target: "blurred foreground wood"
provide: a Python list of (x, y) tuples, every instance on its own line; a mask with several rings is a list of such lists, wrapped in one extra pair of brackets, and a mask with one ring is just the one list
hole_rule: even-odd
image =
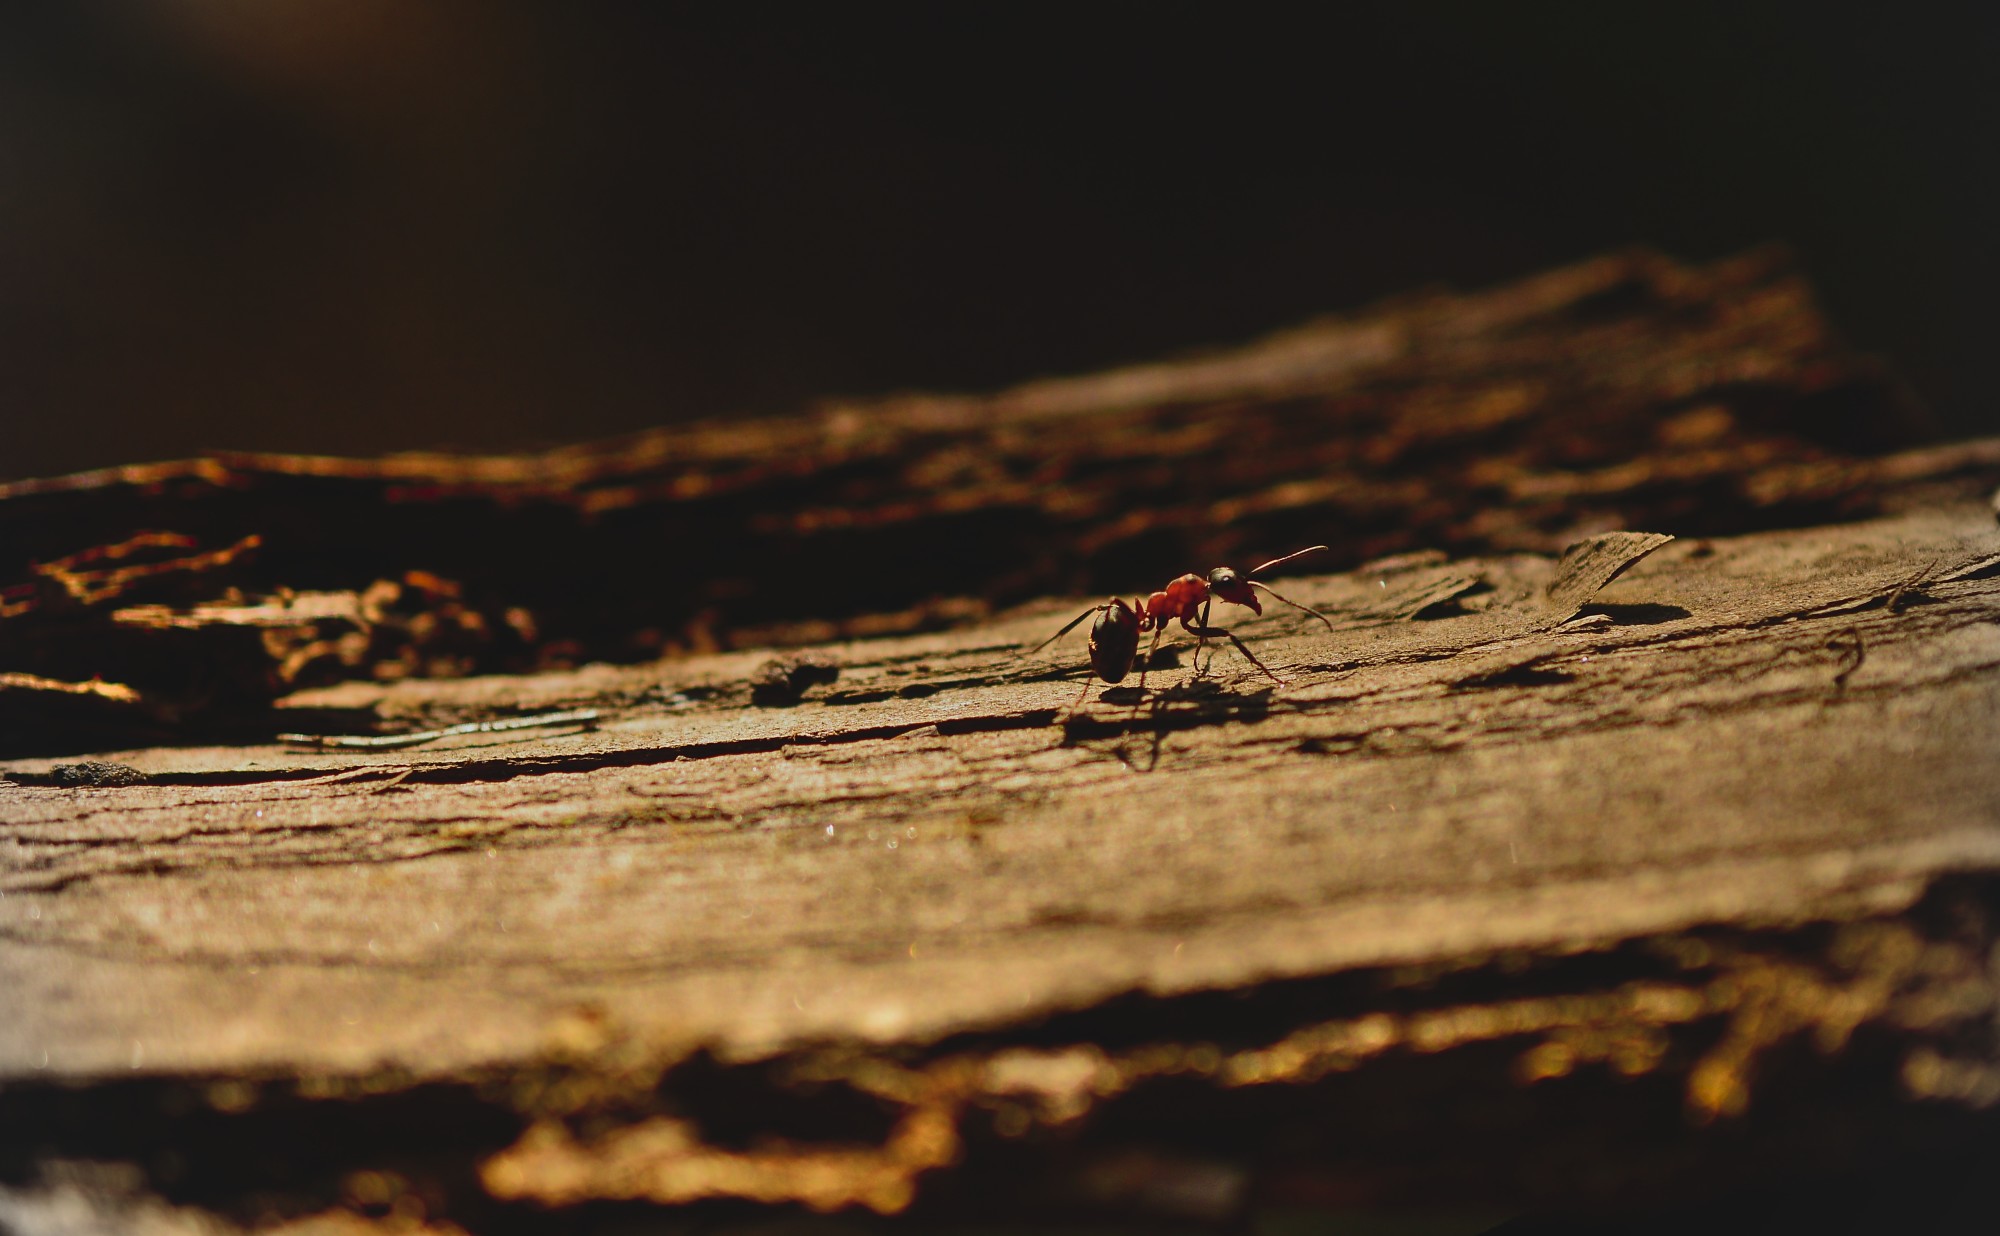
[[(1017, 656), (1099, 596), (1039, 600), (944, 630), (506, 675), (340, 680), (259, 701), (229, 742), (196, 725), (169, 746), (57, 747), (0, 761), (0, 1224), (21, 1230), (571, 1230), (763, 1222), (771, 1206), (932, 1221), (1073, 1216), (1221, 1225), (1293, 1207), (1469, 1217), (1559, 1206), (1636, 1207), (1885, 1171), (1955, 1182), (1995, 1146), (2000, 1083), (2000, 528), (1964, 490), (1993, 480), (1978, 444), (1833, 462), (1866, 520), (1701, 536), (1674, 522), (1582, 534), (1575, 545), (1416, 553), (1279, 585), (1334, 619), (1333, 632), (1282, 606), (1234, 627), (1288, 683), (1278, 689), (1226, 648), (1198, 676), (1183, 638), (1136, 688), (1093, 689), (1081, 708), (1082, 631), (1033, 660)], [(455, 735), (401, 749), (276, 740), (276, 734), (389, 734), (552, 712), (563, 726)], [(147, 631), (199, 630), (202, 607), (258, 608), (282, 632), (286, 606), (339, 603), (245, 592), (232, 599), (157, 599)], [(21, 609), (47, 632), (90, 630), (95, 601)], [(1259, 544), (1277, 554), (1322, 535), (1304, 519)]]

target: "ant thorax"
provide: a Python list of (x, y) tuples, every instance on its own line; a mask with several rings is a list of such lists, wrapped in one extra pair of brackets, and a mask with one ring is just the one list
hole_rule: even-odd
[(1208, 582), (1191, 573), (1182, 576), (1168, 584), (1165, 590), (1153, 594), (1147, 605), (1148, 613), (1155, 625), (1162, 625), (1175, 619), (1189, 619), (1196, 615), (1202, 604), (1208, 600), (1210, 591)]

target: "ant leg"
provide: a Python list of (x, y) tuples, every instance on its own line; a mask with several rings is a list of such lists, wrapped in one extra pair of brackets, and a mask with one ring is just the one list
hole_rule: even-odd
[(1259, 660), (1240, 639), (1227, 629), (1202, 626), (1194, 632), (1199, 636), (1203, 636), (1229, 639), (1244, 656), (1263, 673), (1281, 686), (1287, 685), (1286, 680), (1280, 678)]
[(1086, 677), (1083, 689), (1069, 707), (1059, 714), (1059, 718), (1065, 720), (1074, 717), (1086, 699), (1093, 684), (1093, 678)]
[(1201, 654), (1205, 647), (1205, 632), (1209, 630), (1208, 625), (1211, 599), (1204, 597), (1197, 626), (1190, 626), (1185, 615), (1181, 620), (1184, 628), (1197, 635), (1197, 645), (1194, 655), (1194, 678), (1200, 678), (1204, 672), (1201, 665)]
[(1335, 627), (1327, 616), (1314, 609), (1291, 600), (1265, 585), (1254, 580), (1249, 582), (1249, 586), (1262, 592), (1294, 608), (1307, 613), (1323, 622), (1331, 632)]
[(1020, 656), (1031, 656), (1068, 633), (1088, 617), (1105, 609), (1103, 604), (1088, 609), (1069, 622), (1053, 635), (1032, 648), (1016, 654)]
[(1145, 679), (1150, 667), (1153, 656), (1164, 633), (1164, 624), (1155, 627), (1155, 634), (1148, 649), (1146, 663), (1141, 669), (1138, 685), (1139, 689), (1143, 691), (1145, 686)]

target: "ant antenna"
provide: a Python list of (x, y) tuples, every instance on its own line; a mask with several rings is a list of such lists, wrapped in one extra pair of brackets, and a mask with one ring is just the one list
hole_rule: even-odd
[(1260, 582), (1250, 580), (1248, 585), (1294, 608), (1309, 614), (1323, 622), (1330, 631), (1335, 629), (1334, 625), (1326, 615), (1312, 608), (1291, 600)]
[(1262, 574), (1269, 569), (1311, 553), (1320, 552), (1327, 550), (1327, 545), (1316, 545), (1295, 552), (1280, 558), (1269, 561), (1245, 573), (1246, 578)]
[(1335, 626), (1327, 616), (1309, 607), (1293, 601), (1265, 585), (1250, 578), (1282, 564), (1312, 553), (1325, 551), (1328, 547), (1324, 545), (1316, 545), (1295, 552), (1280, 558), (1266, 562), (1245, 574), (1245, 581), (1252, 587), (1294, 608), (1309, 614), (1323, 622), (1330, 631)]

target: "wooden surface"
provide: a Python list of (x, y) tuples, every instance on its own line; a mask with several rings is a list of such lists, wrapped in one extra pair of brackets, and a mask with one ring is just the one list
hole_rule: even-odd
[[(1627, 1205), (1998, 1147), (2000, 857), (2000, 441), (1929, 445), (1887, 371), (1840, 348), (1800, 283), (1766, 255), (1695, 270), (1628, 253), (1476, 296), (1425, 295), (1223, 353), (975, 397), (912, 397), (519, 457), (356, 460), (223, 456), (0, 487), (0, 1223), (24, 1230), (589, 1230), (678, 1206), (750, 1204), (952, 1217), (1094, 1213), (1235, 1224), (1260, 1207)], [(1321, 540), (1332, 548), (1274, 583), (1331, 618), (1217, 608), (1284, 686), (1223, 646), (1198, 675), (1184, 635), (1137, 681), (1087, 692), (1082, 628), (1036, 657), (1019, 655), (1087, 606), (1231, 559), (1238, 567)]]
[(300, 688), (355, 678), (447, 677), (948, 628), (1043, 596), (1151, 588), (1189, 568), (1324, 542), (1326, 571), (1401, 552), (1550, 553), (1591, 532), (1624, 527), (1708, 536), (1880, 515), (1917, 503), (1981, 496), (2000, 480), (2000, 442), (1925, 446), (1925, 419), (1881, 363), (1848, 350), (1820, 315), (1804, 282), (1772, 253), (1696, 267), (1627, 252), (1477, 294), (1419, 294), (1223, 352), (971, 396), (911, 396), (827, 405), (795, 416), (701, 422), (533, 455), (469, 457), (432, 453), (367, 460), (232, 453), (0, 485), (0, 753), (255, 738), (270, 702)]
[[(1614, 535), (1560, 563), (1534, 556), (1408, 563), (1285, 584), (1336, 619), (1334, 634), (1287, 610), (1238, 627), (1289, 685), (1276, 690), (1228, 650), (1199, 683), (1186, 666), (1153, 671), (1154, 696), (1112, 690), (1060, 722), (1079, 681), (1077, 636), (1034, 662), (1012, 656), (1073, 612), (1069, 601), (954, 633), (834, 646), (839, 678), (790, 708), (749, 702), (755, 654), (510, 679), (339, 686), (296, 705), (365, 707), (410, 725), (495, 708), (600, 708), (596, 729), (536, 735), (472, 735), (409, 751), (306, 750), (277, 745), (107, 753), (144, 782), (76, 789), (49, 759), (9, 762), (0, 796), (0, 973), (14, 1010), (0, 1025), (0, 1077), (21, 1081), (241, 1077), (366, 1090), (562, 1065), (646, 1094), (697, 1052), (736, 1064), (823, 1048), (903, 1050), (1019, 1031), (1132, 994), (1169, 998), (1384, 967), (1470, 967), (1510, 953), (1559, 956), (1721, 924), (1751, 930), (1896, 917), (1943, 877), (2000, 870), (2000, 538), (1986, 509), (1955, 506), (1858, 526), (1700, 542)], [(949, 1104), (895, 1097), (905, 1124), (857, 1165), (752, 1169), (678, 1125), (588, 1155), (548, 1124), (486, 1168), (495, 1193), (568, 1202), (600, 1194), (682, 1200), (720, 1193), (899, 1208), (922, 1173), (954, 1160), (963, 1105), (996, 1095), (965, 1082)], [(1755, 1051), (1720, 1081), (1690, 1066), (1687, 1099), (1698, 1111), (1740, 1111)], [(1930, 1032), (1990, 1015), (1990, 1004), (1912, 1024), (1906, 1055)], [(1046, 1109), (1057, 1124), (1092, 1105), (1088, 1088)], [(1843, 1016), (1832, 1000), (1792, 1030)], [(1898, 1017), (1884, 996), (1863, 1017)]]

